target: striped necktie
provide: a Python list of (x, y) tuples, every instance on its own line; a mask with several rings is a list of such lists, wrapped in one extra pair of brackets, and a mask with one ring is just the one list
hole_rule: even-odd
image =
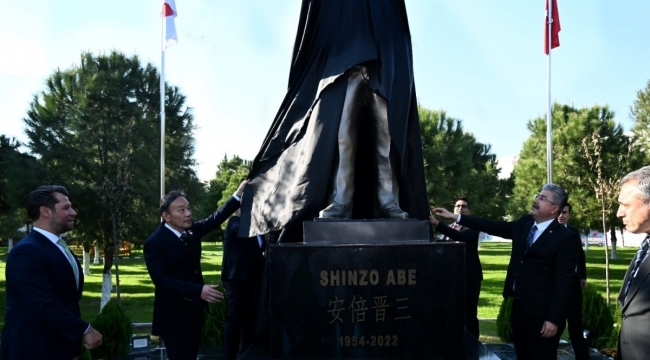
[(79, 286), (79, 272), (76, 261), (75, 262), (74, 256), (70, 250), (69, 249), (66, 242), (61, 238), (59, 238), (57, 242), (57, 244), (63, 248), (66, 255), (72, 267), (77, 287)]
[(642, 242), (640, 247), (635, 256), (633, 264), (628, 276), (628, 280), (626, 284), (623, 298), (625, 302), (625, 300), (628, 294), (631, 285), (635, 277), (642, 262), (645, 257), (650, 246), (650, 234)]
[(535, 225), (533, 225), (533, 226), (529, 232), (529, 233), (526, 240), (526, 244), (524, 252), (525, 255), (527, 252), (533, 244), (534, 242), (534, 236), (537, 230), (537, 226)]

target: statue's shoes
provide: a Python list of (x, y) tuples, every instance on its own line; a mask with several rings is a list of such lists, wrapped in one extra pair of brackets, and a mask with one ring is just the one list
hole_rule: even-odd
[(351, 207), (340, 204), (334, 201), (328, 206), (324, 209), (319, 212), (319, 218), (337, 218), (346, 219), (351, 216)]
[(405, 219), (409, 219), (409, 214), (401, 209), (395, 202), (393, 205), (387, 208), (381, 209), (381, 213), (384, 218)]

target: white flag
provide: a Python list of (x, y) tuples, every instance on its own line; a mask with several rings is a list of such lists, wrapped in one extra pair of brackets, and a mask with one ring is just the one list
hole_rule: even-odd
[(175, 18), (177, 15), (177, 11), (175, 3), (175, 0), (163, 0), (163, 8), (164, 26), (162, 42), (162, 46), (163, 50), (170, 46), (174, 45), (178, 42), (175, 25)]

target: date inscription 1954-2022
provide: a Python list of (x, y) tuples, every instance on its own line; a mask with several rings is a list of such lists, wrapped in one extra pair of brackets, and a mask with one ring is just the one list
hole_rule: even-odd
[(374, 335), (367, 337), (363, 336), (339, 336), (338, 342), (341, 347), (371, 346), (398, 346), (398, 335)]

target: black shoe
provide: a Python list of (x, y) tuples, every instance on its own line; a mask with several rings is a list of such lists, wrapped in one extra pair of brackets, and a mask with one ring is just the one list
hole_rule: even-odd
[(393, 205), (387, 208), (381, 209), (381, 213), (384, 218), (405, 219), (409, 219), (409, 214), (401, 209), (395, 202)]
[(324, 209), (319, 212), (319, 218), (337, 218), (346, 219), (351, 216), (351, 207), (340, 204), (334, 201), (328, 206)]

